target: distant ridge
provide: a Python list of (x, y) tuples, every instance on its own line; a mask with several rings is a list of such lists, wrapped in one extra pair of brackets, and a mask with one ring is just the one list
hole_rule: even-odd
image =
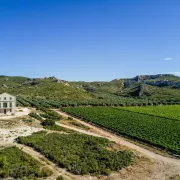
[(20, 96), (38, 98), (62, 99), (77, 100), (84, 100), (98, 98), (105, 98), (111, 96), (116, 97), (143, 98), (162, 100), (166, 99), (170, 101), (173, 100), (180, 100), (180, 77), (176, 76), (172, 74), (157, 74), (155, 75), (139, 75), (135, 77), (126, 79), (122, 78), (115, 79), (111, 81), (97, 81), (91, 82), (79, 81), (73, 82), (59, 79), (53, 76), (49, 77), (39, 78), (31, 78), (19, 76), (12, 76), (0, 75), (0, 93), (4, 92), (8, 92), (15, 95)]

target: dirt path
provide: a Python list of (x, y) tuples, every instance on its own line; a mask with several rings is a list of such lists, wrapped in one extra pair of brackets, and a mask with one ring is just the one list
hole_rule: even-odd
[[(174, 176), (175, 175), (179, 175), (180, 177), (180, 160), (162, 156), (144, 148), (127, 141), (121, 137), (118, 136), (104, 130), (96, 127), (81, 120), (76, 118), (73, 118), (73, 119), (82, 124), (90, 128), (91, 131), (82, 130), (75, 127), (70, 126), (58, 123), (57, 124), (64, 127), (86, 134), (96, 136), (100, 136), (105, 137), (111, 141), (117, 142), (116, 143), (127, 147), (133, 149), (146, 156), (155, 162), (156, 162), (157, 166), (154, 172), (152, 179), (162, 180), (169, 179), (169, 178)], [(57, 112), (63, 116), (67, 117), (71, 116), (63, 112), (56, 110)]]

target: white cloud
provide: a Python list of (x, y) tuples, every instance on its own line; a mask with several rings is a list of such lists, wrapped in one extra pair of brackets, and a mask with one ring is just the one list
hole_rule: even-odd
[(167, 57), (163, 59), (166, 61), (168, 61), (174, 59), (170, 57)]
[(169, 74), (174, 74), (176, 76), (180, 76), (180, 72), (169, 72)]
[(173, 74), (177, 76), (180, 76), (180, 72), (174, 72)]

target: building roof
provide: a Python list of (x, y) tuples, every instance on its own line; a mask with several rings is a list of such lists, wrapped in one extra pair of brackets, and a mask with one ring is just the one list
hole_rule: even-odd
[(8, 95), (14, 97), (16, 97), (8, 93), (4, 92), (5, 93), (0, 94), (0, 96), (5, 95), (3, 94)]

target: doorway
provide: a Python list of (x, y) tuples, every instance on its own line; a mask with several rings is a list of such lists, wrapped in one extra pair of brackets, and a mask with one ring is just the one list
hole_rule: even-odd
[(4, 110), (4, 114), (8, 113), (7, 112), (5, 108)]

